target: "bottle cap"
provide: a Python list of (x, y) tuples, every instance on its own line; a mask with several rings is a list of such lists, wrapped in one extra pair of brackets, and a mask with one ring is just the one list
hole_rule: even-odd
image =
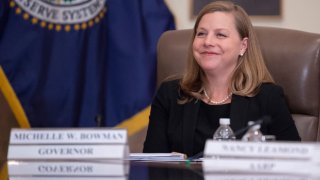
[(251, 127), (253, 131), (254, 130), (257, 130), (261, 128), (261, 125), (259, 124), (257, 124)]
[(230, 125), (230, 119), (228, 118), (220, 118), (219, 121), (220, 124), (226, 125)]

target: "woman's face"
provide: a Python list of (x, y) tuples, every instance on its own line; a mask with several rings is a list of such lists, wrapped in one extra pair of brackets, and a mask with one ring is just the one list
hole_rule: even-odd
[(235, 23), (235, 19), (231, 13), (219, 12), (215, 12), (213, 13), (209, 13), (203, 16), (198, 25), (193, 43), (193, 54), (197, 62), (202, 69), (208, 74), (215, 74), (219, 73), (220, 74), (231, 73), (235, 67), (236, 67), (239, 55), (243, 54), (247, 47), (247, 38), (241, 39), (239, 34), (236, 29)]

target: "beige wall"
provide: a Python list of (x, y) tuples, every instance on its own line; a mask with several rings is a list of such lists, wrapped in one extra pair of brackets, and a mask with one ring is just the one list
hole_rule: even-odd
[[(281, 16), (277, 17), (251, 17), (253, 24), (259, 26), (269, 26), (287, 28), (317, 33), (320, 33), (320, 0), (282, 0), (282, 12)], [(187, 29), (192, 28), (195, 20), (195, 18), (191, 16), (192, 0), (165, 0), (172, 13), (174, 14), (176, 23), (177, 29)]]

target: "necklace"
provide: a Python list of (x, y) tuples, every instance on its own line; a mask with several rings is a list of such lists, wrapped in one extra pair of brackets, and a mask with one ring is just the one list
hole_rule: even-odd
[(211, 99), (208, 95), (205, 89), (204, 90), (204, 94), (206, 98), (207, 98), (209, 103), (216, 105), (218, 105), (222, 104), (230, 98), (232, 94), (232, 92), (225, 97), (225, 98), (220, 101), (216, 101), (212, 100)]

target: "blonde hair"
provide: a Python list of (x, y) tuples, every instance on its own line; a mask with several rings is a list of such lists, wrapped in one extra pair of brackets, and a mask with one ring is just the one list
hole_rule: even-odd
[[(264, 62), (259, 44), (249, 17), (243, 8), (228, 1), (216, 1), (205, 6), (200, 12), (194, 26), (192, 38), (194, 40), (199, 23), (202, 18), (205, 14), (216, 12), (224, 12), (234, 14), (236, 28), (241, 38), (242, 39), (248, 37), (248, 46), (246, 51), (243, 56), (239, 56), (238, 63), (232, 75), (229, 88), (232, 93), (237, 95), (250, 97), (256, 95), (261, 84), (266, 82), (275, 83)], [(189, 49), (187, 70), (179, 83), (184, 95), (177, 103), (183, 104), (192, 100), (193, 99), (200, 99), (203, 95), (204, 84), (206, 84), (205, 74), (194, 58), (192, 48), (192, 41), (189, 47)]]

